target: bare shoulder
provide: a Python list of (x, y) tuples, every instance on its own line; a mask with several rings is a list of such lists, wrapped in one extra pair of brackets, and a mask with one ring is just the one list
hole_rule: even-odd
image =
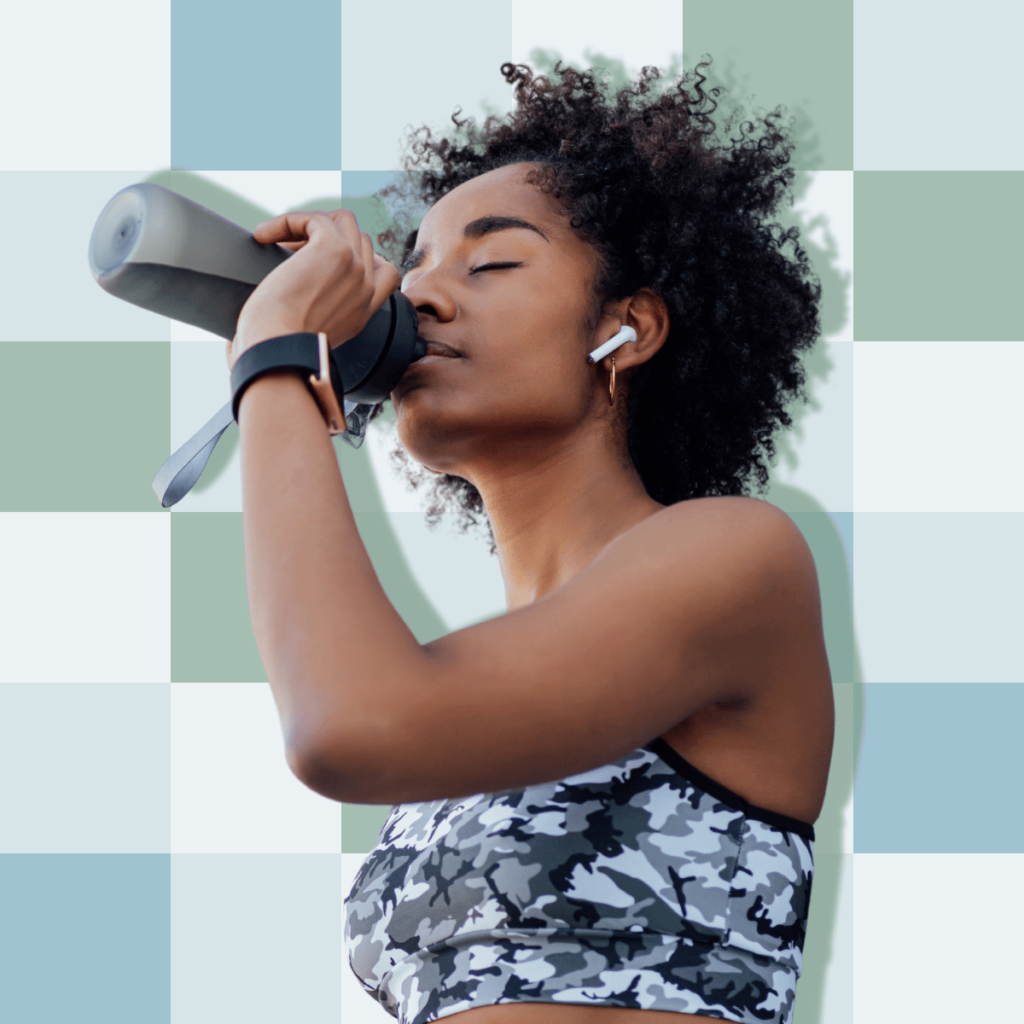
[(817, 572), (811, 550), (796, 523), (784, 511), (767, 501), (745, 496), (714, 496), (688, 500), (663, 508), (618, 537), (601, 556), (620, 563), (632, 560), (653, 571), (651, 575), (673, 590), (677, 570), (686, 574), (677, 580), (680, 587), (705, 584), (713, 577), (721, 584), (751, 588), (767, 596), (780, 596), (782, 592), (819, 601)]
[(763, 697), (772, 677), (793, 672), (794, 651), (823, 650), (820, 592), (813, 555), (799, 528), (785, 512), (768, 502), (744, 496), (717, 496), (693, 499), (662, 508), (614, 539), (577, 582), (589, 589), (619, 594), (631, 617), (660, 623), (665, 650), (677, 642), (719, 666), (717, 701)]
[(833, 743), (834, 709), (831, 678), (823, 630), (820, 592), (813, 554), (797, 525), (784, 511), (765, 501), (743, 497), (713, 497), (680, 503), (654, 515), (645, 523), (668, 551), (678, 537), (689, 537), (691, 582), (725, 596), (713, 596), (701, 624), (715, 657), (733, 665), (730, 691), (686, 717), (662, 734), (665, 740), (693, 765), (754, 804), (813, 824), (824, 799)]
[(706, 530), (709, 538), (717, 532), (723, 536), (753, 531), (755, 536), (765, 539), (772, 530), (776, 533), (777, 539), (805, 543), (799, 529), (791, 518), (783, 510), (767, 501), (743, 495), (730, 496), (713, 496), (690, 499), (666, 506), (645, 521), (660, 530), (671, 531), (690, 528)]

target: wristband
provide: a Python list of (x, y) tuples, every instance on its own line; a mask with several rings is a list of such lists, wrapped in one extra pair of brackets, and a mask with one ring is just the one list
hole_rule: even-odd
[(282, 369), (296, 370), (300, 373), (321, 410), (331, 436), (346, 432), (346, 423), (339, 396), (343, 395), (343, 386), (336, 367), (330, 357), (327, 335), (323, 333), (302, 332), (268, 339), (250, 347), (239, 356), (231, 370), (232, 414), (237, 423), (241, 398), (247, 387), (266, 373)]

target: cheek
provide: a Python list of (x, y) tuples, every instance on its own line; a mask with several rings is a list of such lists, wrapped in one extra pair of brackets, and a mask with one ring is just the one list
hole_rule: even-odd
[(486, 373), (489, 391), (492, 386), (496, 391), (535, 396), (539, 401), (544, 395), (557, 396), (578, 390), (587, 376), (586, 352), (577, 326), (566, 317), (528, 325), (507, 334), (501, 343), (486, 353), (479, 365), (482, 377)]
[(506, 372), (514, 376), (524, 392), (535, 396), (537, 404), (550, 403), (559, 407), (570, 417), (578, 415), (581, 408), (588, 404), (594, 376), (600, 369), (587, 362), (588, 349), (583, 318), (572, 314), (563, 308), (535, 325), (535, 333), (528, 344), (525, 338), (515, 358), (507, 361)]

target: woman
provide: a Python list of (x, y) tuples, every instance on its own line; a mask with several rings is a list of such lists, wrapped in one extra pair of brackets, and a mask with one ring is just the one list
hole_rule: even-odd
[[(357, 533), (322, 415), (299, 375), (277, 371), (247, 388), (239, 406), (247, 584), (254, 631), (282, 721), (290, 767), (309, 788), (338, 801), (395, 805), (346, 902), (349, 958), (364, 987), (404, 1023), (456, 1017), (460, 1024), (650, 1024), (691, 1020), (790, 1021), (810, 893), (812, 827), (824, 800), (834, 713), (814, 563), (800, 532), (783, 512), (742, 492), (752, 472), (764, 485), (773, 429), (790, 423), (783, 407), (803, 383), (797, 354), (816, 338), (818, 295), (795, 237), (765, 223), (790, 184), (789, 146), (770, 114), (759, 138), (748, 121), (728, 147), (715, 144), (701, 70), (658, 96), (653, 70), (607, 103), (592, 75), (562, 69), (555, 83), (505, 64), (519, 107), (504, 123), (493, 118), (464, 145), (417, 134), (409, 161), (431, 206), (407, 248), (401, 279), (347, 212), (285, 214), (260, 226), (256, 238), (300, 250), (259, 286), (245, 307), (228, 357), (278, 335), (324, 330), (334, 345), (354, 336), (400, 281), (429, 346), (391, 394), (401, 445), (468, 509), (486, 511), (505, 583), (509, 613), (421, 646), (388, 602)], [(619, 346), (590, 364), (587, 355), (613, 338)]]

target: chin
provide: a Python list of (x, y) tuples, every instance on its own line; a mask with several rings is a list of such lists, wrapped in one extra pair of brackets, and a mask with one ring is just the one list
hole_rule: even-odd
[(436, 396), (426, 394), (424, 388), (402, 395), (395, 403), (395, 426), (400, 442), (411, 458), (428, 470), (435, 473), (457, 473), (469, 431), (457, 418), (453, 419), (449, 407), (442, 413), (431, 399)]

